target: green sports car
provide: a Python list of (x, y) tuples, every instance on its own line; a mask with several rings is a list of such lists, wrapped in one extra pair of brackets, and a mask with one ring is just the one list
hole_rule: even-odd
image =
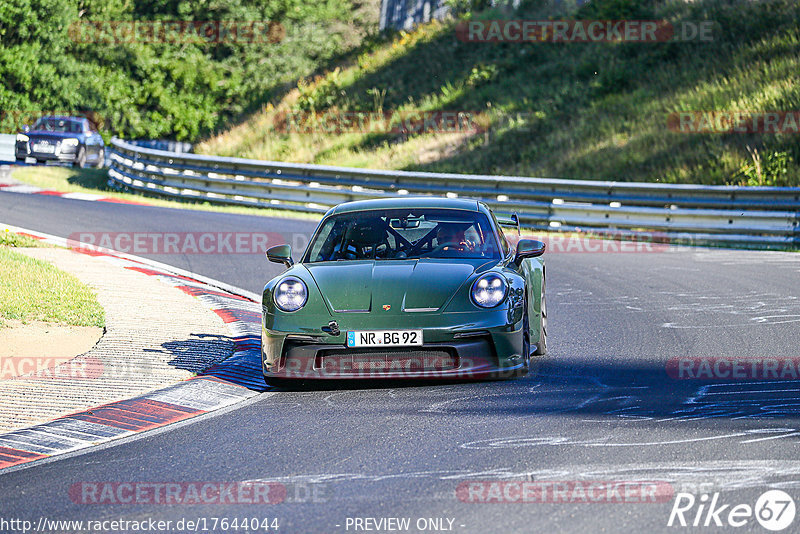
[(288, 270), (267, 283), (263, 291), (262, 364), (266, 383), (276, 385), (299, 379), (417, 378), (458, 379), (508, 377), (526, 373), (532, 356), (546, 351), (546, 324), (544, 243), (521, 238), (514, 249), (506, 238), (500, 224), (519, 227), (517, 218), (500, 222), (485, 204), (474, 200), (406, 197), (350, 202), (331, 208), (319, 223), (299, 263), (294, 263), (289, 245), (277, 245), (266, 251), (269, 261), (286, 264)]

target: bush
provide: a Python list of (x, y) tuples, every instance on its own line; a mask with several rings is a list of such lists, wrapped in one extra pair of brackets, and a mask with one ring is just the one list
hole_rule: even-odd
[[(0, 104), (3, 131), (13, 131), (39, 113), (86, 113), (100, 118), (105, 135), (193, 140), (226, 126), (249, 110), (256, 109), (285, 84), (308, 74), (359, 44), (362, 38), (373, 31), (379, 10), (365, 11), (356, 0), (298, 0), (262, 1), (231, 0), (221, 3), (159, 2), (126, 2), (122, 0), (23, 0), (0, 6)], [(282, 41), (217, 43), (204, 41), (175, 43), (153, 42), (112, 42), (113, 33), (103, 33), (103, 42), (92, 42), (77, 31), (90, 21), (177, 21), (276, 21), (268, 37), (283, 37)]]

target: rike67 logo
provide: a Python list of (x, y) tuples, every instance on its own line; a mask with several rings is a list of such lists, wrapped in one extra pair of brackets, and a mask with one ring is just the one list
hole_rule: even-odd
[(771, 531), (781, 531), (793, 524), (796, 512), (795, 503), (792, 497), (782, 490), (769, 490), (761, 495), (756, 501), (754, 506), (745, 503), (735, 504), (721, 502), (720, 493), (716, 491), (713, 495), (703, 494), (698, 498), (690, 493), (678, 493), (672, 508), (667, 525), (671, 526), (694, 527), (731, 527), (736, 528), (744, 526), (755, 520), (764, 528)]

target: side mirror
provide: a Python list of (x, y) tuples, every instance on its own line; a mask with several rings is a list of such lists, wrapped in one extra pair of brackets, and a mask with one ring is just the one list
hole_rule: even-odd
[(24, 133), (28, 133), (30, 130), (30, 126), (26, 124), (27, 125), (23, 125), (22, 130)]
[(291, 256), (291, 246), (287, 244), (283, 245), (277, 245), (270, 248), (266, 252), (266, 257), (270, 262), (281, 263), (290, 268), (294, 263)]
[(529, 258), (538, 257), (544, 254), (546, 246), (545, 243), (536, 240), (522, 239), (518, 241), (514, 263), (519, 266), (524, 258)]

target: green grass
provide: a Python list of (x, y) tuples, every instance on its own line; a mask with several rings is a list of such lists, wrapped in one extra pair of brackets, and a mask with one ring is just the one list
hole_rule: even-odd
[[(667, 116), (680, 111), (791, 111), (800, 109), (800, 5), (790, 0), (751, 2), (715, 0), (680, 1), (622, 0), (589, 3), (576, 11), (557, 11), (552, 1), (527, 0), (517, 12), (494, 10), (467, 15), (476, 18), (573, 18), (611, 20), (630, 19), (713, 22), (713, 42), (625, 43), (559, 43), (491, 44), (463, 43), (455, 38), (455, 22), (426, 24), (409, 33), (368, 40), (340, 63), (312, 79), (301, 80), (296, 87), (236, 127), (203, 141), (196, 149), (202, 153), (299, 162), (391, 169), (653, 182), (754, 185), (800, 185), (800, 145), (797, 134), (689, 134), (670, 131)], [(302, 112), (382, 111), (441, 110), (480, 112), (491, 127), (486, 134), (289, 134), (278, 131), (273, 124), (287, 113)]]
[(294, 211), (252, 207), (215, 205), (205, 201), (175, 200), (134, 193), (121, 192), (108, 185), (108, 175), (104, 169), (82, 169), (54, 166), (27, 166), (15, 168), (12, 174), (13, 178), (27, 184), (50, 190), (67, 193), (75, 192), (97, 194), (117, 199), (143, 203), (155, 206), (216, 212), (312, 220), (317, 220), (320, 216)]
[(27, 248), (48, 247), (51, 245), (45, 244), (38, 240), (28, 236), (22, 235), (12, 232), (8, 229), (3, 229), (0, 233), (0, 247), (23, 247)]
[(72, 326), (104, 326), (105, 314), (91, 289), (73, 276), (58, 269), (47, 262), (31, 258), (17, 252), (6, 246), (0, 246), (0, 270), (3, 274), (0, 278), (0, 326), (7, 320), (16, 320), (24, 322), (40, 321)]

